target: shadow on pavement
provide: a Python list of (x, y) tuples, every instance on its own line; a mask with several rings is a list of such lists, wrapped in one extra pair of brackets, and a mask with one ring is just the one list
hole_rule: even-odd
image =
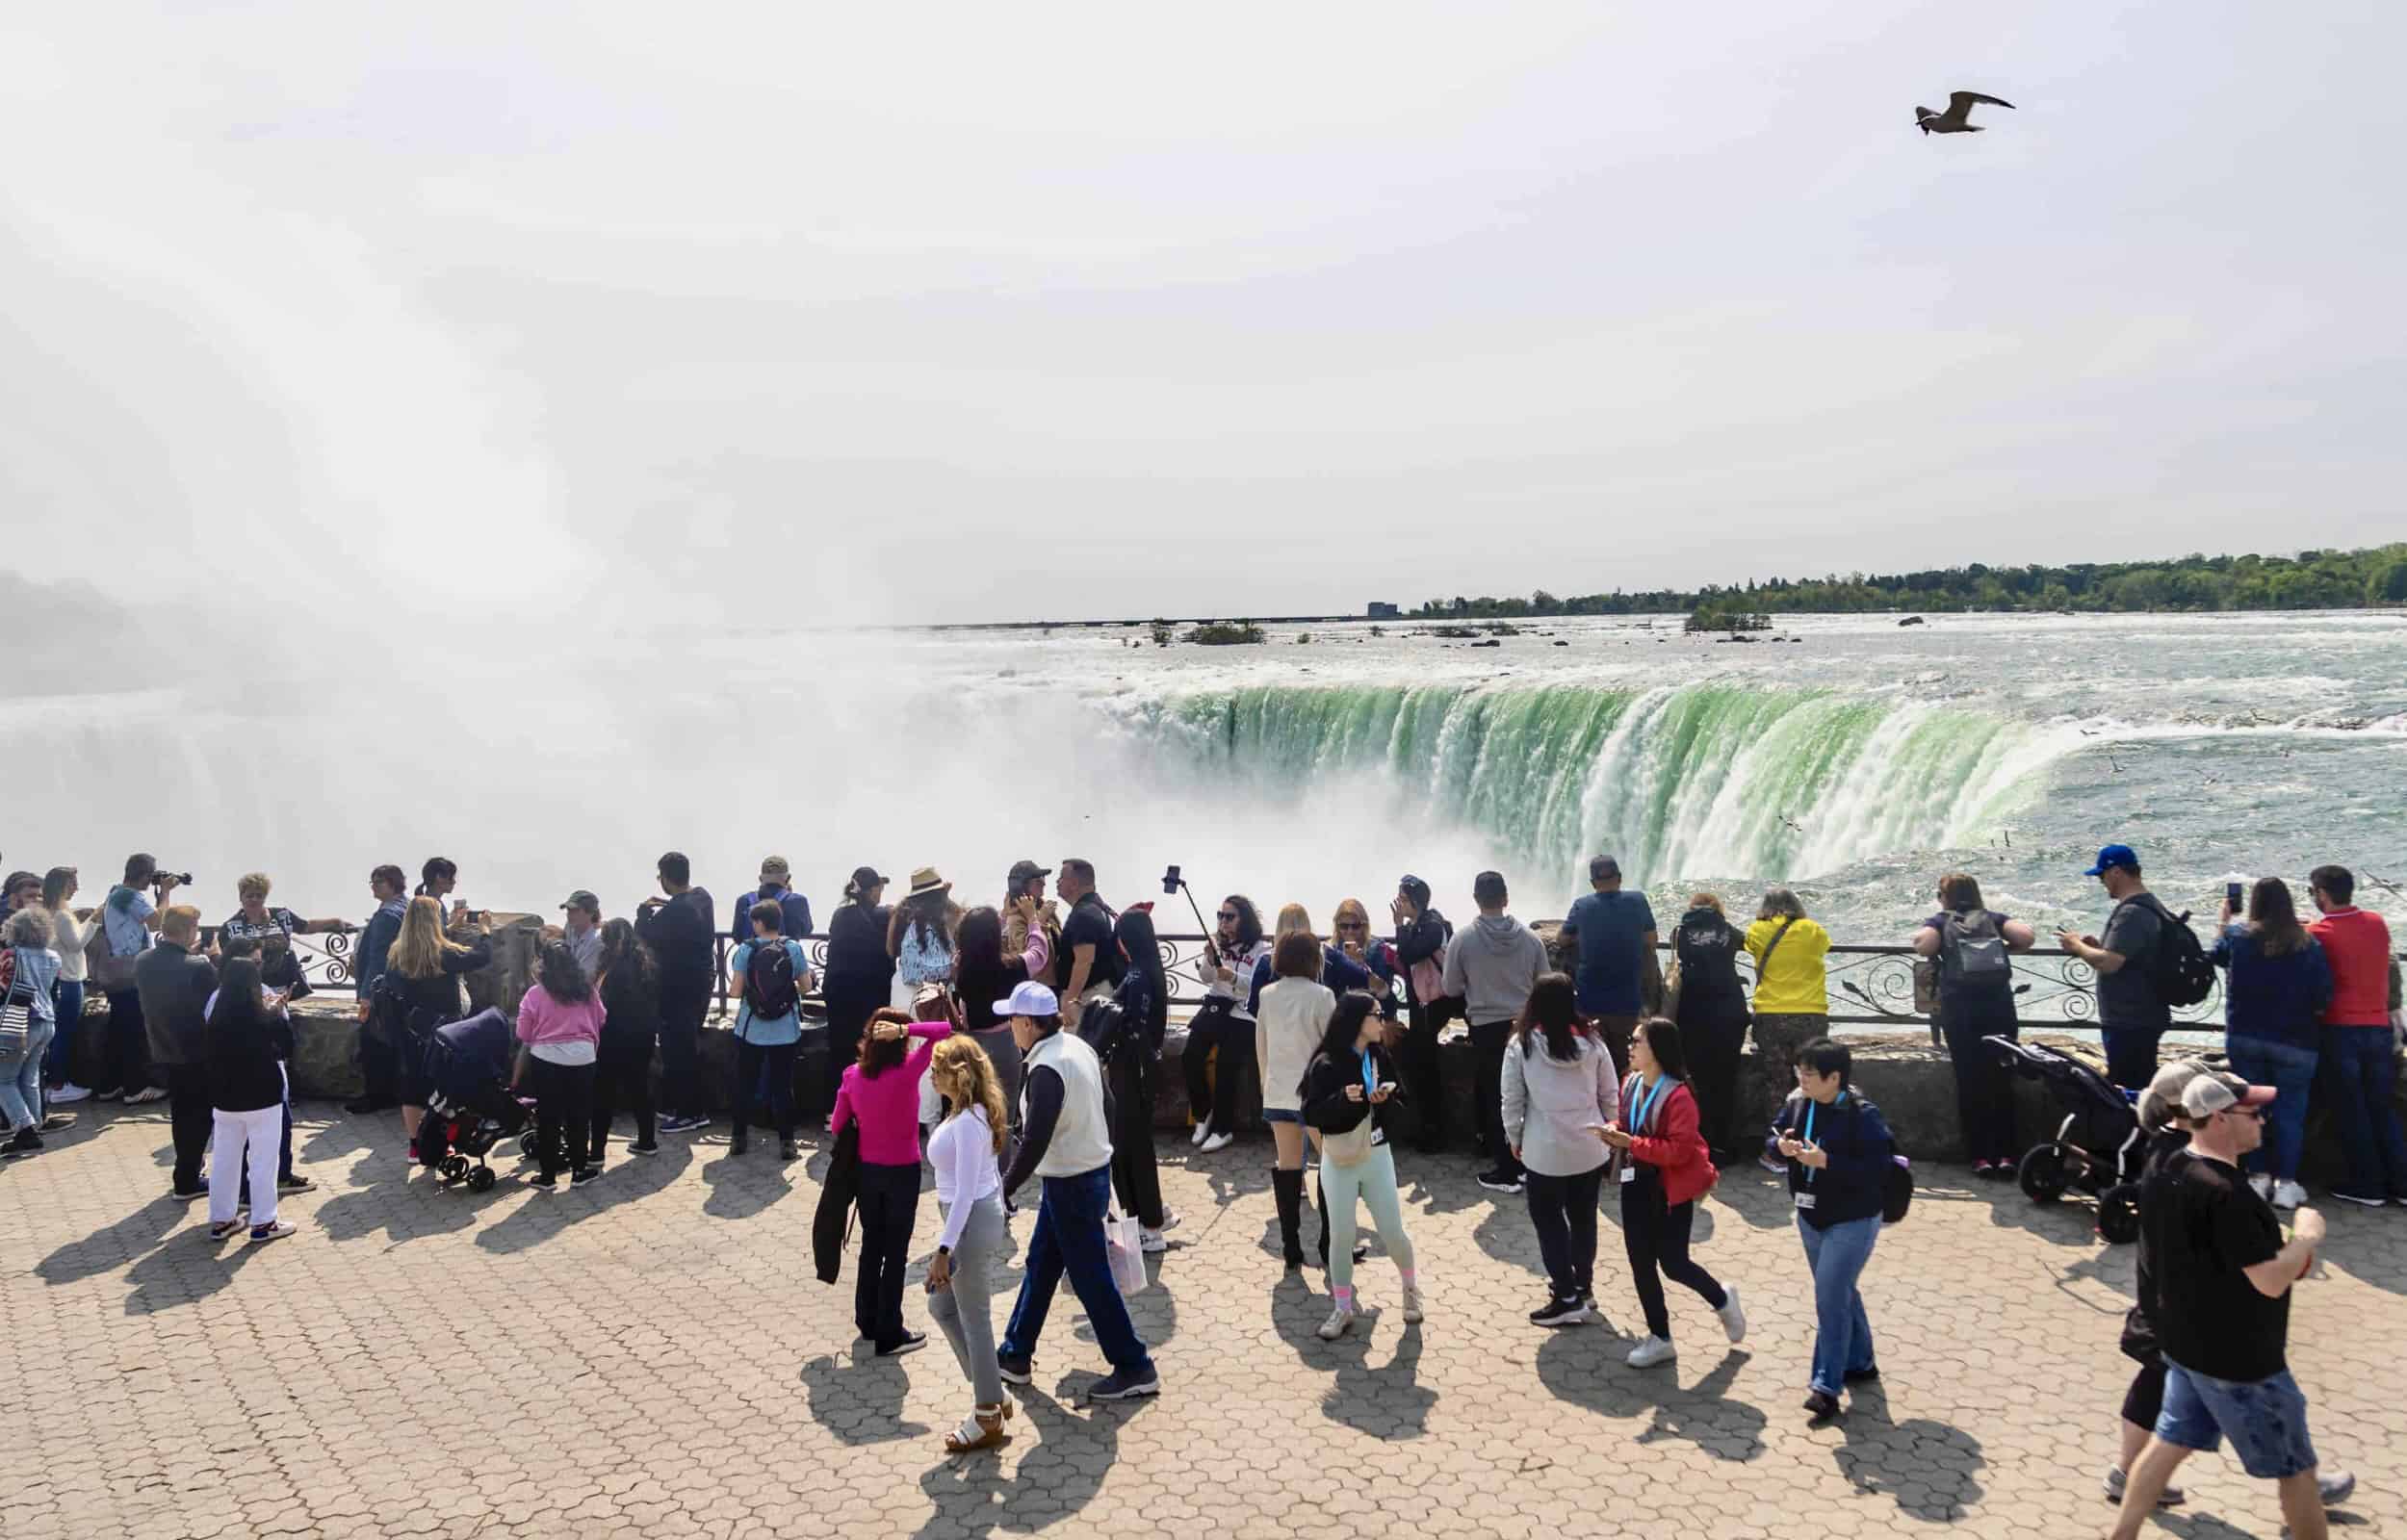
[[(911, 1383), (900, 1358), (879, 1359), (866, 1343), (857, 1343), (849, 1360), (823, 1354), (807, 1361), (800, 1373), (815, 1422), (846, 1446), (864, 1446), (924, 1436), (931, 1432), (927, 1425), (904, 1420), (903, 1408)], [(933, 1340), (925, 1352), (938, 1352), (940, 1372), (949, 1375), (954, 1372), (949, 1352)]]
[(1322, 1413), (1332, 1421), (1379, 1438), (1404, 1440), (1422, 1436), (1440, 1393), (1418, 1383), (1418, 1367), (1423, 1348), (1423, 1328), (1418, 1325), (1403, 1325), (1395, 1351), (1386, 1366), (1374, 1369), (1369, 1363), (1372, 1330), (1379, 1322), (1376, 1312), (1372, 1320), (1336, 1343), (1317, 1345), (1335, 1357), (1336, 1375), (1322, 1400)]
[[(1012, 1391), (1021, 1410), (1013, 1424), (1013, 1440), (999, 1450), (943, 1457), (919, 1481), (935, 1511), (917, 1532), (917, 1540), (961, 1540), (1000, 1530), (1028, 1534), (1077, 1515), (1093, 1499), (1117, 1460), (1119, 1428), (1123, 1420), (1143, 1414), (1147, 1401), (1100, 1403), (1078, 1415), (1043, 1391), (1030, 1386)], [(1016, 1464), (1006, 1473), (1005, 1461), (1016, 1454)]]
[(233, 1240), (214, 1244), (206, 1238), (206, 1216), (195, 1214), (196, 1224), (137, 1261), (127, 1275), (133, 1287), (124, 1306), (126, 1316), (148, 1315), (204, 1299), (225, 1288), (257, 1252), (294, 1245), (298, 1236), (269, 1243), (250, 1243), (246, 1229)]
[(1743, 1349), (1729, 1347), (1703, 1378), (1685, 1388), (1677, 1378), (1677, 1363), (1649, 1370), (1634, 1370), (1622, 1361), (1630, 1347), (1629, 1340), (1590, 1326), (1555, 1328), (1540, 1347), (1536, 1361), (1540, 1383), (1558, 1399), (1615, 1420), (1648, 1414), (1650, 1425), (1637, 1436), (1642, 1444), (1674, 1439), (1692, 1444), (1713, 1458), (1741, 1463), (1754, 1459), (1763, 1450), (1764, 1412), (1753, 1404), (1729, 1399), (1729, 1388), (1751, 1355)]
[(1859, 1494), (1888, 1493), (1906, 1515), (1931, 1524), (1962, 1521), (1983, 1494), (1976, 1476), (1985, 1465), (1980, 1441), (1955, 1426), (1928, 1419), (1891, 1422), (1882, 1387), (1876, 1382), (1855, 1388), (1838, 1425), (1844, 1440), (1833, 1454), (1840, 1472)]
[(79, 1241), (59, 1247), (35, 1266), (34, 1273), (51, 1285), (72, 1283), (114, 1270), (157, 1245), (193, 1213), (198, 1211), (203, 1200), (179, 1200), (163, 1194), (120, 1219)]
[[(722, 1144), (714, 1157), (705, 1160), (701, 1179), (709, 1191), (703, 1206), (706, 1214), (717, 1219), (739, 1219), (758, 1214), (793, 1192), (795, 1180), (806, 1168), (804, 1161), (780, 1162), (774, 1133), (764, 1141), (756, 1135), (745, 1155), (734, 1155)], [(693, 1158), (704, 1158), (698, 1149)]]

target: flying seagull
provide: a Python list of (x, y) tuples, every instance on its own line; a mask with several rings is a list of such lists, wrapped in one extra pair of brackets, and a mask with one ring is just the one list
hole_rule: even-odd
[(1919, 106), (1915, 108), (1916, 121), (1924, 134), (1941, 133), (1982, 132), (1982, 127), (1968, 121), (1972, 106), (1977, 103), (1989, 104), (2011, 109), (2014, 105), (1997, 97), (1967, 90), (1956, 90), (1951, 93), (1949, 109), (1943, 114)]

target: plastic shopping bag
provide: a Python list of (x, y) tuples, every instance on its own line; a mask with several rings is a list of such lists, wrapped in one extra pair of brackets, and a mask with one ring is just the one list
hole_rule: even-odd
[(1123, 1298), (1133, 1296), (1147, 1288), (1149, 1282), (1142, 1247), (1142, 1227), (1137, 1218), (1120, 1215), (1116, 1209), (1108, 1213), (1104, 1224), (1107, 1252), (1114, 1280)]

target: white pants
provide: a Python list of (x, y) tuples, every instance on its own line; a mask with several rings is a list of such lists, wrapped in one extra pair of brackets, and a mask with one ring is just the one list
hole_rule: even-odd
[(220, 1110), (214, 1112), (214, 1142), (209, 1173), (209, 1216), (212, 1225), (231, 1221), (236, 1216), (246, 1153), (251, 1193), (250, 1222), (255, 1226), (274, 1223), (277, 1204), (276, 1168), (281, 1138), (282, 1107), (276, 1104), (260, 1109), (238, 1112)]

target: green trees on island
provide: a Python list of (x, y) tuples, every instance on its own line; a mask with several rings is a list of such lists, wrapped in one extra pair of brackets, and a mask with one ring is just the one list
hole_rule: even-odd
[(2407, 542), (2353, 551), (2305, 551), (2293, 556), (2187, 556), (2161, 562), (1995, 567), (1980, 565), (1887, 575), (1854, 574), (1801, 580), (1778, 579), (1697, 590), (1621, 591), (1560, 599), (1542, 588), (1527, 598), (1431, 599), (1411, 613), (1417, 619), (1683, 613), (1714, 616), (1906, 609), (1937, 611), (1994, 610), (2095, 612), (2167, 610), (2218, 611), (2334, 608), (2407, 603)]

